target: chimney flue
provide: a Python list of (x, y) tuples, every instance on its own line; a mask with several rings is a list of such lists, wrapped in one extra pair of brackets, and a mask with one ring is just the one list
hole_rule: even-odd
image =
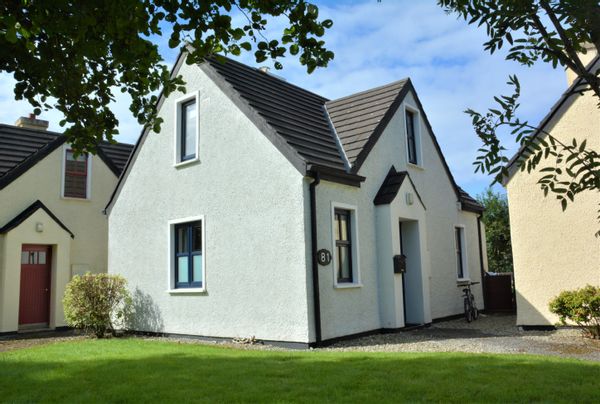
[(36, 114), (30, 113), (28, 117), (21, 117), (15, 122), (15, 126), (28, 129), (39, 130), (43, 131), (47, 130), (48, 126), (49, 126), (49, 122), (45, 120), (37, 119)]
[[(584, 66), (587, 66), (598, 54), (595, 46), (591, 43), (587, 43), (583, 44), (584, 49), (585, 47), (586, 53), (585, 54), (581, 53), (578, 54), (579, 57)], [(567, 82), (569, 86), (578, 78), (577, 74), (570, 69), (568, 67), (566, 70)]]

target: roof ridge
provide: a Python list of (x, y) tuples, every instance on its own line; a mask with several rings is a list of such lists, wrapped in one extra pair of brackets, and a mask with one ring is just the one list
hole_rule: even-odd
[[(310, 95), (320, 98), (324, 103), (330, 100), (323, 96), (298, 85), (292, 83), (288, 81), (283, 78), (277, 76), (277, 75), (262, 71), (258, 68), (251, 66), (245, 64), (241, 62), (231, 58), (221, 55), (218, 56), (221, 57), (229, 61), (239, 65), (247, 69), (253, 70), (267, 78), (276, 80), (283, 85), (297, 89)], [(209, 62), (221, 63), (214, 56), (209, 58)]]
[(334, 103), (348, 99), (357, 96), (383, 89), (387, 87), (390, 87), (397, 84), (404, 84), (410, 80), (409, 76), (404, 78), (387, 84), (375, 87), (348, 95), (328, 101), (329, 104)]

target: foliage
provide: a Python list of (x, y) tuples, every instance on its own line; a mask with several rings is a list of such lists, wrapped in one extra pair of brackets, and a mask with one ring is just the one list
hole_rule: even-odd
[[(125, 338), (115, 339), (71, 341), (0, 353), (0, 389), (4, 402), (56, 402), (60, 401), (99, 402), (247, 402), (268, 403), (277, 402), (296, 403), (327, 402), (362, 403), (375, 402), (511, 403), (536, 402), (570, 403), (574, 401), (591, 403), (600, 401), (598, 382), (600, 363), (543, 356), (451, 353), (328, 352), (323, 350), (293, 351), (227, 348), (207, 345)], [(236, 388), (225, 388), (233, 382)]]
[(488, 262), (489, 271), (498, 273), (503, 272), (512, 272), (513, 268), (508, 203), (506, 196), (500, 193), (496, 193), (490, 188), (483, 193), (478, 195), (477, 199), (485, 208), (482, 217), (482, 221), (485, 227)]
[[(57, 108), (65, 117), (60, 126), (71, 125), (65, 132), (76, 151), (94, 152), (101, 139), (113, 140), (118, 123), (108, 104), (115, 99), (115, 89), (132, 97), (130, 109), (139, 122), (158, 131), (161, 123), (154, 108), (158, 98), (156, 92), (161, 88), (165, 96), (185, 87), (181, 77), (172, 77), (164, 63), (154, 39), (168, 35), (168, 47), (188, 49), (187, 63), (195, 63), (212, 54), (238, 55), (243, 51), (253, 51), (257, 62), (284, 57), (288, 53), (298, 57), (311, 73), (315, 68), (326, 66), (333, 56), (320, 38), (332, 24), (331, 20), (320, 20), (318, 7), (303, 0), (221, 0), (199, 1), (161, 0), (99, 0), (76, 1), (54, 0), (12, 0), (0, 3), (0, 72), (12, 73), (17, 82), (14, 90), (16, 99), (28, 100), (37, 115), (44, 109)], [(286, 22), (280, 38), (269, 40), (264, 33), (268, 23), (266, 15), (283, 18)], [(275, 68), (282, 68), (281, 62), (275, 61)]]
[[(539, 60), (556, 66), (561, 65), (574, 71), (582, 81), (582, 85), (573, 89), (573, 93), (592, 92), (598, 99), (600, 108), (600, 70), (588, 71), (582, 62), (579, 53), (586, 53), (585, 43), (592, 44), (600, 54), (600, 3), (596, 0), (438, 0), (438, 4), (448, 12), (456, 13), (472, 24), (485, 25), (489, 39), (484, 45), (485, 50), (493, 53), (505, 44), (510, 46), (506, 59), (528, 66)], [(502, 182), (508, 175), (511, 162), (505, 154), (506, 149), (500, 139), (502, 129), (506, 129), (520, 146), (520, 152), (514, 162), (521, 170), (540, 171), (539, 185), (546, 196), (550, 192), (555, 194), (564, 211), (580, 192), (598, 192), (600, 188), (600, 158), (598, 151), (588, 148), (586, 140), (563, 143), (550, 134), (518, 118), (516, 112), (519, 106), (520, 86), (517, 77), (512, 75), (507, 83), (515, 89), (511, 96), (494, 97), (497, 106), (482, 114), (470, 109), (466, 111), (471, 117), (474, 128), (483, 145), (479, 150), (480, 154), (474, 163), (476, 171), (493, 175), (495, 182)], [(600, 135), (596, 132), (583, 135), (588, 137)], [(547, 164), (543, 167), (538, 167), (542, 161)]]
[(550, 311), (558, 315), (561, 324), (565, 325), (567, 322), (574, 323), (583, 328), (584, 334), (592, 338), (600, 339), (600, 288), (589, 285), (572, 291), (563, 291), (549, 303)]
[(123, 324), (130, 311), (131, 303), (131, 298), (126, 286), (126, 281), (123, 277), (116, 275), (88, 273), (82, 276), (76, 275), (67, 285), (63, 301), (66, 322), (71, 327), (82, 329), (86, 332), (92, 333), (101, 339), (109, 331), (114, 332), (116, 327)]

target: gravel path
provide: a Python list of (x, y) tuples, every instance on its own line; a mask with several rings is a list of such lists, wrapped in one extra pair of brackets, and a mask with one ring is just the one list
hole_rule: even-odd
[(548, 355), (582, 359), (596, 361), (600, 361), (600, 341), (582, 338), (580, 331), (575, 329), (561, 329), (554, 331), (523, 331), (515, 326), (515, 316), (509, 315), (481, 315), (477, 321), (469, 323), (462, 319), (436, 323), (427, 328), (403, 332), (375, 335), (337, 343), (325, 349), (338, 351), (389, 352), (454, 352), (487, 353), (530, 354)]
[[(554, 331), (521, 331), (515, 325), (515, 315), (481, 315), (477, 321), (468, 323), (462, 319), (436, 323), (426, 328), (408, 331), (376, 335), (339, 342), (328, 347), (316, 349), (313, 351), (401, 352), (457, 352), (480, 353), (535, 354), (565, 357), (596, 361), (600, 361), (600, 341), (582, 338), (580, 331), (575, 329), (562, 329)], [(34, 336), (21, 339), (0, 339), (0, 352), (63, 341), (86, 338), (69, 333), (51, 334), (38, 338)], [(140, 337), (150, 340), (169, 341), (177, 343), (218, 345), (240, 349), (281, 350), (286, 349), (260, 344), (253, 345), (228, 342), (210, 342), (186, 338)]]

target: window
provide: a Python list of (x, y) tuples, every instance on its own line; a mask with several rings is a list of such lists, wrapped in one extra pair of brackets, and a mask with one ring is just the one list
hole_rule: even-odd
[(417, 133), (415, 125), (416, 125), (416, 114), (408, 109), (404, 112), (406, 112), (406, 123), (407, 141), (408, 157), (408, 161), (413, 164), (418, 164), (417, 149)]
[(202, 288), (204, 283), (203, 241), (202, 220), (192, 222), (177, 224), (174, 227), (174, 284), (175, 288)]
[(352, 256), (351, 218), (351, 213), (349, 210), (335, 209), (334, 214), (334, 227), (335, 249), (336, 258), (335, 263), (336, 268), (335, 269), (338, 283), (352, 283), (354, 279), (353, 275)]
[(466, 262), (466, 257), (464, 249), (464, 244), (465, 240), (464, 233), (464, 228), (460, 227), (455, 227), (455, 249), (457, 268), (457, 275), (458, 279), (467, 279), (468, 277)]
[(197, 157), (197, 142), (198, 138), (197, 127), (197, 109), (196, 98), (195, 98), (179, 104), (179, 123), (178, 146), (179, 152), (178, 161), (183, 162), (196, 159)]
[(65, 151), (64, 171), (63, 194), (64, 197), (73, 198), (79, 198), (84, 199), (88, 198), (88, 154), (80, 154), (76, 156), (72, 150), (69, 149)]

